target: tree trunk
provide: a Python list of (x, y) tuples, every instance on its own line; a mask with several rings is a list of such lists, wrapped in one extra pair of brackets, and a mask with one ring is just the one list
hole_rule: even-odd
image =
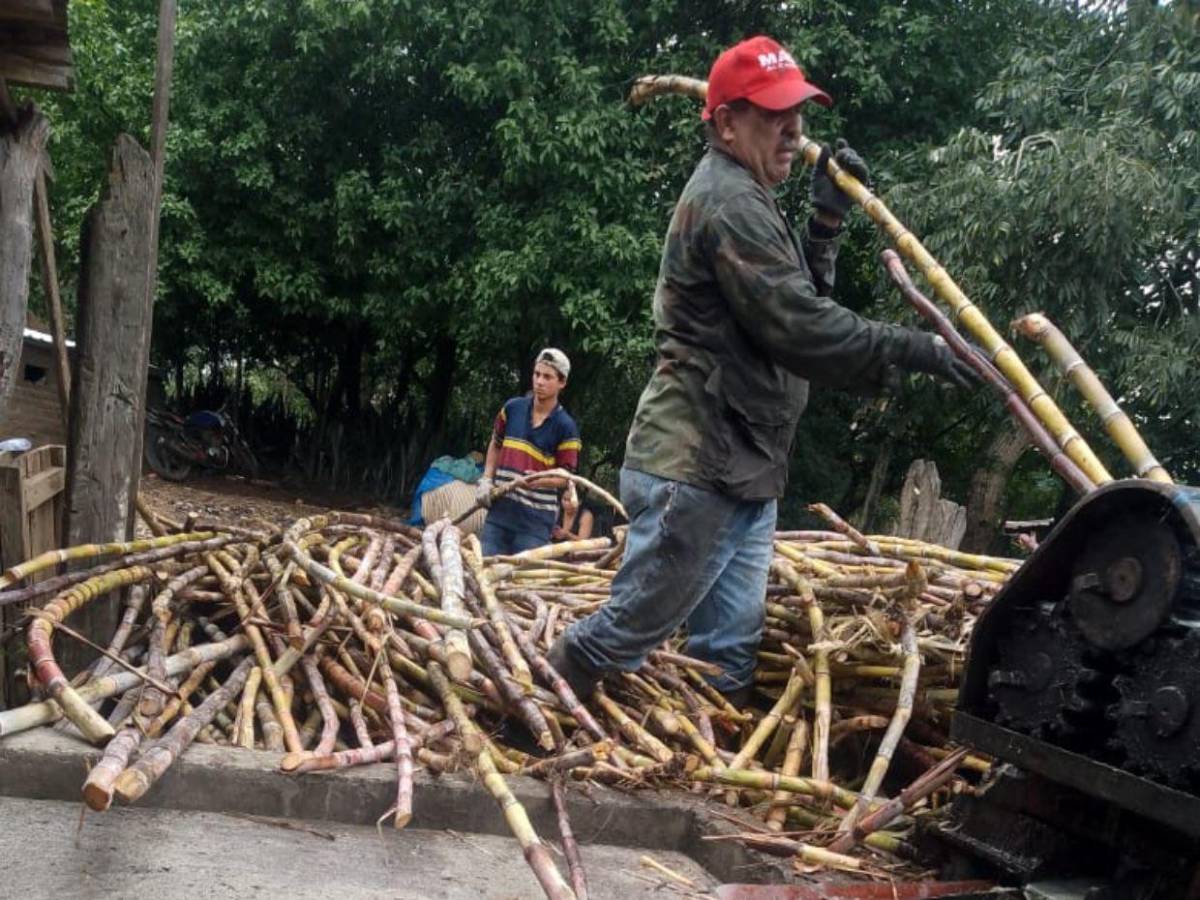
[(1023, 430), (1006, 424), (992, 437), (985, 451), (983, 464), (972, 477), (967, 499), (967, 527), (963, 542), (964, 549), (973, 552), (986, 552), (1000, 530), (1004, 516), (1004, 492), (1016, 464), (1031, 443)]
[[(82, 229), (77, 324), (78, 360), (74, 375), (68, 457), (66, 545), (127, 540), (132, 534), (132, 521), (140, 471), (140, 451), (144, 412), (147, 353), (152, 315), (149, 289), (153, 179), (150, 157), (131, 137), (119, 135), (111, 156), (108, 182), (98, 203), (89, 211)], [(83, 610), (79, 630), (102, 644), (116, 627), (119, 608), (115, 603), (92, 603)], [(78, 670), (91, 654), (72, 642), (59, 659), (69, 672)]]
[(339, 419), (350, 424), (358, 423), (362, 408), (363, 357), (366, 344), (366, 327), (360, 325), (350, 331), (343, 346), (339, 361), (339, 379), (341, 390), (340, 400), (342, 404)]
[(16, 125), (0, 124), (0, 419), (18, 379), (26, 318), (34, 233), (33, 212), (34, 184), (49, 128), (47, 120), (31, 105), (19, 111)]

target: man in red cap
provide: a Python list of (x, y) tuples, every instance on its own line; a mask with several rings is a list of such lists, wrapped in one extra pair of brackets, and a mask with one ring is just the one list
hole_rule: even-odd
[[(712, 68), (703, 116), (710, 146), (679, 197), (665, 243), (653, 305), (658, 360), (631, 427), (621, 479), (621, 498), (631, 519), (622, 567), (613, 581), (610, 602), (590, 617), (572, 625), (551, 650), (550, 660), (578, 693), (587, 696), (605, 672), (637, 669), (651, 651), (686, 621), (689, 654), (719, 665), (724, 673), (712, 683), (738, 704), (748, 700), (764, 616), (764, 600), (779, 498), (784, 492), (792, 437), (808, 398), (809, 384), (855, 389), (878, 389), (891, 369), (927, 372), (961, 385), (973, 377), (941, 340), (922, 332), (864, 319), (830, 299), (842, 222), (852, 202), (826, 174), (827, 148), (811, 178), (812, 215), (800, 237), (791, 230), (771, 192), (790, 175), (802, 127), (800, 108), (808, 100), (830, 106), (830, 96), (809, 82), (786, 48), (760, 35), (722, 52)], [(839, 140), (836, 162), (864, 182), (869, 174), (860, 156)]]

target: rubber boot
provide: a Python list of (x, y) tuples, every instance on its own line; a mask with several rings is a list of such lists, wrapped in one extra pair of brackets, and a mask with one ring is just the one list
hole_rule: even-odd
[(560, 636), (552, 646), (547, 656), (548, 662), (566, 681), (581, 702), (586, 702), (593, 694), (601, 678), (601, 674), (588, 665), (579, 660), (570, 650), (564, 638)]

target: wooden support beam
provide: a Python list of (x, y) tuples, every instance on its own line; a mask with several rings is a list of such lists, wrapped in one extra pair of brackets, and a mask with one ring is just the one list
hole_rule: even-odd
[[(66, 342), (65, 320), (62, 307), (50, 215), (46, 179), (52, 168), (49, 162), (48, 152), (44, 151), (34, 185), (34, 219), (37, 227), (43, 285), (47, 298), (51, 320), (51, 331), (56, 351), (58, 371), (58, 388), (64, 431), (68, 428), (70, 377), (69, 357)], [(16, 110), (4, 79), (0, 77), (0, 119), (16, 125)]]
[(43, 290), (46, 296), (50, 314), (52, 338), (54, 342), (58, 372), (58, 389), (64, 426), (69, 429), (70, 388), (71, 372), (67, 345), (65, 320), (60, 293), (56, 258), (44, 168), (40, 168), (35, 179), (34, 200)]
[[(86, 215), (81, 236), (81, 262), (76, 326), (77, 360), (71, 403), (67, 485), (67, 521), (65, 545), (126, 540), (131, 525), (140, 471), (141, 430), (144, 416), (145, 356), (139, 349), (147, 342), (151, 324), (147, 301), (154, 170), (148, 155), (130, 136), (120, 134), (111, 153), (107, 184), (99, 201)], [(80, 632), (102, 643), (116, 627), (120, 607), (114, 603), (91, 603), (81, 613)], [(67, 672), (75, 672), (90, 660), (91, 652), (77, 645), (62, 648), (75, 658), (63, 661)]]
[(48, 122), (31, 105), (10, 120), (6, 114), (0, 121), (0, 413), (4, 410), (18, 377), (27, 309), (29, 278), (33, 246), (33, 192), (40, 160), (48, 132)]
[[(135, 457), (134, 495), (137, 502), (128, 510), (128, 538), (133, 537), (139, 505), (144, 517), (149, 511), (137, 495), (140, 464), (143, 450), (145, 401), (150, 360), (153, 314), (157, 285), (159, 237), (165, 161), (165, 149), (169, 112), (170, 85), (173, 72), (177, 0), (160, 0), (157, 42), (155, 85), (152, 110), (150, 157), (153, 169), (151, 211), (145, 305), (148, 326), (137, 350), (142, 372), (140, 387), (140, 415), (133, 438)], [(146, 520), (152, 530), (156, 531), (154, 518), (151, 514)]]

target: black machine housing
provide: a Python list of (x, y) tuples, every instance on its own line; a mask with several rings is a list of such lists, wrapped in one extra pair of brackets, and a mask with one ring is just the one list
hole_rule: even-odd
[[(1145, 868), (1177, 863), (1181, 874), (1193, 870), (1200, 841), (1200, 489), (1140, 480), (1117, 481), (1089, 495), (1069, 512), (976, 621), (951, 733), (952, 738), (1010, 764), (994, 795), (1023, 823), (1015, 829), (975, 803), (976, 835), (967, 826), (957, 838), (960, 847), (982, 850), (1015, 876), (1031, 876), (1047, 858), (1049, 840), (1033, 840), (1026, 856), (1005, 867), (1005, 847), (983, 847), (986, 843), (1016, 845), (1039, 829), (1070, 831), (1092, 849), (1112, 847), (1110, 871), (1140, 865), (1121, 854), (1140, 856)], [(1192, 889), (1177, 887), (1094, 896), (1192, 896)], [(1006, 828), (1012, 839), (991, 840)]]

